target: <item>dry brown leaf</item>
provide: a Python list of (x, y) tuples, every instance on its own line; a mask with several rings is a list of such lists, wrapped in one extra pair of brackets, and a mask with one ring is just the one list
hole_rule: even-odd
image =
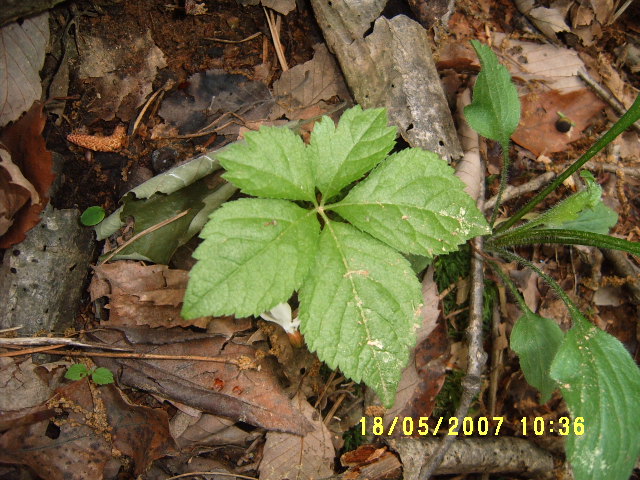
[(521, 78), (527, 81), (527, 89), (535, 85), (535, 81), (544, 83), (544, 90), (557, 90), (562, 93), (566, 93), (584, 88), (584, 84), (577, 75), (580, 69), (584, 68), (584, 64), (575, 50), (559, 47), (553, 45), (514, 40), (501, 33), (492, 33), (492, 42), (499, 50), (503, 63), (507, 66), (514, 77)]
[(294, 399), (294, 403), (301, 413), (309, 422), (313, 426), (313, 430), (302, 436), (293, 435), (289, 433), (271, 432), (267, 433), (266, 440), (263, 451), (263, 457), (259, 467), (260, 480), (312, 480), (331, 476), (334, 472), (332, 467), (335, 455), (331, 434), (322, 421), (322, 417), (306, 400), (302, 395), (298, 394)]
[[(531, 151), (537, 156), (562, 151), (568, 149), (570, 143), (580, 138), (584, 130), (591, 125), (595, 116), (604, 109), (605, 104), (593, 93), (588, 88), (564, 94), (554, 90), (543, 93), (532, 93), (521, 97), (522, 109), (521, 122), (512, 137), (514, 142)], [(559, 111), (575, 124), (568, 133), (560, 133), (555, 126), (556, 122), (559, 118)]]
[(2, 395), (0, 395), (0, 411), (16, 410), (35, 406), (49, 399), (65, 372), (69, 362), (57, 362), (40, 365), (33, 364), (31, 356), (24, 358), (16, 357), (12, 358), (6, 357), (0, 357), (0, 385), (2, 385)]
[[(0, 239), (0, 248), (7, 248), (12, 245), (21, 242), (26, 236), (26, 232), (39, 223), (41, 219), (40, 214), (49, 201), (48, 192), (55, 177), (52, 170), (52, 154), (47, 150), (42, 134), (46, 119), (42, 111), (43, 105), (36, 102), (27, 113), (16, 122), (2, 132), (0, 136), (0, 143), (6, 147), (6, 152), (1, 151), (0, 171), (6, 171), (0, 177), (9, 189), (2, 194), (8, 196), (1, 198), (0, 213), (1, 224), (7, 225), (9, 219), (6, 215), (17, 207), (21, 200), (18, 187), (23, 188), (28, 194), (28, 201), (23, 204), (21, 208), (13, 213), (13, 221), (8, 229)], [(7, 157), (7, 151), (10, 156), (10, 161)]]
[(245, 446), (252, 435), (252, 434), (241, 429), (236, 426), (234, 421), (217, 416), (203, 413), (195, 417), (189, 415), (183, 412), (178, 412), (171, 420), (170, 424), (173, 436), (179, 448), (182, 449), (204, 446), (227, 445), (234, 445)]
[(105, 296), (109, 297), (109, 326), (124, 326), (147, 325), (154, 327), (194, 326), (205, 329), (212, 318), (203, 317), (187, 321), (181, 317), (180, 312), (188, 278), (188, 271), (172, 269), (164, 265), (144, 265), (140, 262), (128, 261), (120, 261), (112, 263), (98, 265), (94, 270), (94, 276), (89, 288), (92, 300)]
[(158, 70), (166, 66), (164, 54), (155, 44), (149, 30), (144, 36), (129, 39), (126, 49), (106, 37), (83, 35), (83, 41), (79, 42), (80, 56), (78, 71), (79, 78), (86, 84), (86, 90), (96, 89), (96, 96), (91, 103), (91, 111), (97, 117), (106, 121), (112, 120), (117, 116), (124, 121), (128, 121), (136, 114), (137, 108), (143, 104), (146, 98), (152, 91), (152, 82)]
[(273, 84), (273, 93), (277, 100), (277, 105), (270, 114), (270, 118), (277, 118), (284, 114), (289, 118), (300, 118), (295, 112), (315, 104), (322, 100), (328, 100), (335, 96), (345, 99), (349, 98), (342, 76), (333, 57), (329, 52), (324, 44), (324, 43), (314, 45), (314, 57), (303, 64), (294, 67), (282, 73), (281, 77)]
[[(171, 401), (175, 401), (211, 414), (224, 416), (269, 429), (288, 432), (301, 435), (311, 430), (311, 425), (292, 405), (288, 396), (279, 384), (273, 359), (269, 357), (256, 360), (264, 355), (253, 347), (230, 342), (226, 337), (216, 336), (179, 329), (153, 329), (142, 327), (127, 327), (120, 330), (103, 329), (92, 334), (98, 339), (111, 345), (134, 348), (136, 352), (167, 355), (215, 357), (221, 357), (230, 363), (192, 360), (171, 360), (94, 358), (95, 362), (119, 374), (119, 383), (141, 389)], [(255, 360), (259, 368), (240, 369), (235, 363), (243, 359), (250, 363)]]
[[(11, 464), (27, 465), (41, 477), (51, 480), (83, 480), (103, 477), (105, 465), (112, 457), (112, 452), (117, 450), (133, 459), (136, 474), (140, 474), (146, 470), (153, 460), (174, 452), (173, 442), (169, 434), (167, 415), (164, 410), (130, 405), (115, 386), (108, 385), (97, 388), (89, 385), (89, 378), (59, 388), (52, 399), (40, 406), (44, 419), (28, 424), (11, 428), (0, 437), (0, 462)], [(59, 427), (59, 435), (46, 433), (51, 429), (52, 421)]]
[(266, 7), (270, 8), (283, 15), (286, 15), (296, 8), (296, 4), (295, 0), (261, 0), (261, 4)]
[(40, 100), (42, 93), (41, 81), (39, 72), (43, 65), (47, 46), (49, 39), (49, 14), (46, 12), (39, 15), (24, 19), (21, 23), (14, 22), (0, 28), (0, 73), (0, 123), (0, 128), (17, 119), (32, 106), (34, 102)]

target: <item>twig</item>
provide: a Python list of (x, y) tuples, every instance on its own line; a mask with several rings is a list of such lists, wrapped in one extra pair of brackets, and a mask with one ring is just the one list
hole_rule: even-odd
[[(537, 190), (557, 175), (553, 172), (545, 172), (545, 173), (526, 183), (519, 186), (508, 186), (503, 193), (502, 198), (503, 203), (511, 199), (516, 198), (526, 193)], [(486, 211), (492, 208), (495, 204), (496, 200), (496, 195), (485, 202), (484, 209)]]
[[(520, 438), (497, 436), (488, 436), (460, 438), (453, 446), (435, 473), (442, 475), (481, 473), (485, 472), (497, 475), (501, 474), (511, 478), (513, 474), (539, 479), (556, 478), (553, 474), (554, 464), (553, 456), (530, 441)], [(403, 466), (404, 478), (415, 478), (421, 459), (434, 454), (439, 448), (438, 439), (433, 437), (426, 437), (418, 439), (413, 438), (391, 439), (385, 440), (392, 450), (398, 452)]]
[(499, 378), (500, 368), (502, 365), (502, 350), (498, 344), (498, 340), (500, 336), (500, 330), (499, 328), (501, 320), (499, 309), (496, 303), (493, 308), (492, 317), (492, 327), (491, 331), (492, 343), (492, 348), (490, 372), (489, 395), (489, 414), (491, 417), (495, 416), (495, 412), (497, 392), (497, 387)]
[(598, 171), (616, 172), (621, 171), (625, 175), (640, 177), (640, 167), (624, 167), (609, 163), (602, 163), (590, 161), (585, 164), (585, 167), (589, 169), (589, 170)]
[(136, 241), (140, 238), (154, 231), (159, 229), (172, 222), (186, 215), (191, 209), (188, 209), (170, 218), (150, 227), (135, 235), (111, 252), (108, 255), (100, 264), (103, 264), (109, 261), (110, 259), (129, 245)]
[(219, 356), (204, 356), (182, 355), (171, 355), (125, 352), (121, 353), (113, 352), (79, 352), (59, 350), (51, 353), (55, 355), (78, 357), (98, 357), (121, 358), (130, 358), (148, 360), (178, 360), (201, 361), (231, 364), (243, 368), (250, 364), (252, 360), (242, 359), (231, 359)]
[[(467, 328), (468, 352), (468, 370), (462, 382), (463, 390), (458, 408), (455, 413), (459, 425), (463, 424), (464, 418), (467, 414), (473, 400), (480, 391), (482, 383), (481, 376), (487, 357), (483, 349), (482, 332), (483, 293), (484, 285), (483, 262), (481, 256), (477, 253), (482, 251), (483, 237), (476, 237), (471, 242), (472, 249), (471, 268), (470, 272), (471, 286), (469, 306), (469, 324)], [(435, 472), (442, 462), (456, 437), (451, 434), (443, 437), (436, 450), (420, 468), (419, 480), (428, 480)], [(482, 209), (482, 199), (484, 195), (484, 179), (480, 178), (480, 197), (478, 201), (480, 209)]]
[[(619, 275), (629, 278), (635, 277), (637, 279), (640, 274), (640, 268), (636, 267), (629, 259), (626, 253), (616, 250), (611, 250), (601, 249), (602, 252), (607, 259), (609, 261), (613, 264), (614, 268)], [(629, 292), (632, 302), (636, 305), (640, 305), (640, 281), (631, 282), (625, 284)]]
[(193, 476), (209, 475), (224, 476), (242, 479), (249, 480), (258, 480), (257, 478), (236, 474), (224, 472), (209, 471), (207, 472), (191, 472), (178, 475), (167, 478), (166, 480), (173, 480), (183, 478), (187, 478)]
[(134, 135), (138, 127), (138, 126), (149, 107), (158, 96), (161, 93), (166, 90), (166, 85), (165, 85), (152, 94), (143, 107), (134, 122), (128, 133), (128, 136), (131, 137)]
[(0, 330), (0, 334), (8, 333), (11, 332), (16, 331), (24, 327), (21, 325), (19, 326), (17, 326)]
[(204, 40), (207, 40), (221, 43), (232, 44), (244, 43), (253, 39), (256, 38), (262, 34), (263, 33), (259, 31), (241, 40), (229, 40), (220, 38), (212, 37), (203, 37)]
[(15, 338), (0, 338), (0, 346), (11, 345), (27, 346), (42, 345), (55, 345), (70, 346), (82, 348), (97, 348), (116, 351), (131, 351), (131, 349), (109, 346), (110, 345), (101, 344), (87, 343), (68, 338), (54, 337), (17, 337)]
[[(617, 114), (621, 116), (624, 115), (627, 110), (623, 104), (619, 100), (606, 90), (599, 84), (596, 81), (589, 73), (582, 69), (578, 69), (578, 76), (593, 90), (604, 100), (610, 105)], [(630, 126), (640, 133), (640, 123), (636, 122)]]
[(276, 23), (273, 12), (269, 11), (264, 7), (263, 7), (272, 39), (279, 63), (283, 72), (289, 70), (286, 60), (280, 39), (279, 28), (280, 24), (279, 19)]

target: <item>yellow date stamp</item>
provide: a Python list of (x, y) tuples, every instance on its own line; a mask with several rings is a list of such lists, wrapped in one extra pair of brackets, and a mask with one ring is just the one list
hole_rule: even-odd
[[(386, 422), (380, 415), (372, 417), (361, 417), (360, 422), (362, 435), (372, 434), (378, 436), (398, 434), (406, 436), (418, 435), (422, 436), (443, 434), (448, 435), (476, 436), (499, 435), (505, 418), (497, 416), (493, 417), (464, 417), (461, 422), (457, 417), (440, 417), (429, 422), (430, 417), (420, 417), (416, 419), (409, 417), (394, 417)], [(523, 436), (534, 435), (539, 436), (547, 434), (570, 435), (582, 436), (585, 432), (584, 417), (578, 417), (572, 420), (568, 417), (561, 417), (557, 420), (551, 420), (540, 417), (530, 418), (524, 417), (518, 422)]]
[(499, 435), (500, 429), (505, 417), (480, 417), (474, 418), (465, 416), (461, 423), (457, 417), (450, 417), (446, 421), (444, 417), (440, 417), (435, 421), (435, 426), (429, 426), (429, 417), (420, 417), (416, 419), (409, 417), (394, 417), (386, 426), (382, 417), (377, 416), (372, 418), (362, 417), (360, 421), (362, 435), (364, 436), (370, 433), (377, 436), (390, 436), (396, 433), (407, 436), (418, 435), (422, 436), (443, 434), (450, 435), (463, 435), (467, 436), (476, 435)]

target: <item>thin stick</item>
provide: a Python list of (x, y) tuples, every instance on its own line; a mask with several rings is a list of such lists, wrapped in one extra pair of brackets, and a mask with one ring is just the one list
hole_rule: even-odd
[(259, 480), (256, 478), (237, 474), (222, 472), (210, 471), (208, 472), (191, 472), (178, 475), (167, 478), (166, 480), (172, 480), (194, 476), (207, 475), (226, 476), (231, 477), (248, 480)]
[[(480, 391), (482, 383), (481, 375), (488, 356), (483, 348), (482, 329), (484, 278), (482, 257), (477, 253), (482, 251), (483, 243), (483, 237), (477, 237), (471, 240), (472, 251), (470, 275), (471, 281), (471, 287), (469, 305), (469, 324), (466, 332), (468, 344), (468, 368), (465, 376), (462, 381), (463, 391), (455, 414), (461, 426), (475, 397)], [(443, 437), (436, 450), (422, 466), (418, 476), (419, 480), (428, 480), (435, 472), (442, 462), (453, 442), (458, 437), (452, 435), (448, 435)], [(485, 178), (481, 178), (478, 206), (482, 211), (482, 200), (485, 194), (484, 189)]]
[(272, 17), (273, 13), (267, 11), (266, 7), (263, 7), (274, 46), (281, 68), (283, 72), (289, 70), (280, 40), (279, 30), (276, 25), (274, 18)]
[[(525, 193), (531, 192), (537, 190), (552, 179), (556, 174), (553, 172), (545, 172), (545, 173), (526, 183), (519, 186), (509, 186), (504, 190), (501, 201), (503, 203), (507, 201), (520, 196)], [(484, 211), (488, 210), (494, 206), (497, 198), (495, 195), (485, 202), (484, 207)]]
[(166, 88), (163, 86), (153, 93), (141, 110), (128, 134), (131, 138), (134, 135), (145, 113), (149, 107), (162, 91)]
[(43, 345), (57, 345), (73, 347), (88, 348), (97, 348), (116, 351), (131, 351), (131, 349), (116, 347), (100, 344), (87, 343), (68, 338), (54, 337), (17, 337), (15, 338), (0, 338), (0, 346), (7, 345), (18, 345), (22, 346)]
[[(627, 109), (625, 107), (615, 96), (606, 90), (586, 71), (582, 69), (578, 69), (578, 76), (598, 95), (610, 105), (617, 114), (621, 116), (625, 114)], [(637, 121), (630, 126), (640, 133), (640, 124)]]
[(136, 241), (140, 238), (154, 231), (159, 229), (172, 222), (186, 215), (190, 210), (189, 208), (173, 217), (163, 221), (146, 229), (139, 233), (135, 235), (127, 241), (111, 252), (100, 264), (103, 264), (109, 261), (110, 259), (129, 245)]
[(13, 327), (0, 330), (0, 334), (8, 333), (14, 331), (16, 331), (24, 327), (21, 325), (19, 326)]
[(231, 359), (219, 356), (203, 356), (181, 355), (169, 355), (127, 352), (122, 353), (112, 352), (79, 352), (60, 350), (51, 353), (56, 355), (76, 357), (98, 357), (121, 358), (128, 358), (148, 360), (178, 360), (201, 361), (230, 364), (238, 366), (244, 366), (248, 362), (241, 360)]
[(22, 349), (17, 351), (7, 352), (0, 353), (0, 357), (11, 357), (43, 352), (61, 348), (64, 346), (62, 345), (47, 345), (49, 346), (37, 347), (29, 349)]
[(230, 44), (234, 44), (243, 43), (251, 40), (256, 38), (262, 34), (263, 33), (259, 31), (241, 40), (229, 40), (220, 38), (212, 37), (204, 37), (203, 36), (204, 40), (208, 40), (216, 42)]

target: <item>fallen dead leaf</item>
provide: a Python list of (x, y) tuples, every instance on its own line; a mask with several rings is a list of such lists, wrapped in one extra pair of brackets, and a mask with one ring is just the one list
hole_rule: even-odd
[(127, 261), (119, 261), (113, 263), (97, 265), (94, 269), (94, 274), (89, 289), (92, 301), (104, 296), (109, 297), (109, 326), (125, 326), (146, 325), (157, 327), (194, 326), (205, 329), (212, 318), (204, 317), (191, 320), (184, 320), (180, 314), (181, 307), (188, 279), (188, 272), (184, 270), (170, 269), (165, 265), (145, 265), (141, 262)]
[[(6, 151), (1, 151), (0, 172), (5, 171), (0, 177), (9, 188), (0, 199), (0, 224), (6, 225), (10, 220), (9, 213), (13, 211), (13, 220), (8, 229), (0, 238), (0, 248), (6, 248), (24, 240), (28, 231), (40, 222), (40, 214), (49, 201), (48, 193), (55, 176), (52, 170), (52, 154), (47, 150), (42, 134), (46, 119), (42, 111), (43, 105), (37, 101), (26, 114), (0, 134), (0, 143), (6, 147)], [(28, 194), (28, 202), (19, 192), (23, 188)], [(10, 161), (7, 157), (7, 151), (10, 156)], [(19, 208), (19, 202), (23, 202)]]
[(0, 128), (18, 118), (31, 107), (34, 102), (40, 100), (42, 93), (41, 79), (38, 73), (43, 66), (49, 38), (49, 14), (46, 12), (39, 15), (27, 18), (20, 22), (13, 22), (0, 28), (0, 73), (0, 90), (1, 94), (0, 107)]
[[(512, 137), (514, 142), (529, 150), (537, 156), (563, 151), (569, 148), (570, 143), (579, 139), (585, 129), (591, 125), (595, 116), (605, 108), (605, 104), (594, 94), (589, 89), (582, 89), (563, 94), (556, 90), (539, 93), (532, 93), (521, 97), (522, 107), (521, 122)], [(559, 132), (554, 125), (559, 118), (559, 111), (575, 124), (567, 133)]]
[(116, 116), (125, 122), (131, 120), (152, 90), (152, 82), (158, 70), (167, 66), (163, 52), (155, 45), (150, 30), (143, 35), (137, 38), (131, 38), (125, 48), (118, 44), (121, 39), (110, 39), (106, 34), (102, 37), (83, 35), (83, 41), (79, 43), (79, 55), (78, 76), (86, 85), (87, 90), (95, 89), (96, 94), (90, 103), (92, 114), (105, 121), (113, 120)]
[(139, 474), (145, 471), (153, 460), (174, 452), (172, 439), (169, 434), (167, 416), (165, 410), (130, 405), (121, 395), (118, 389), (112, 385), (97, 387), (90, 385), (89, 378), (59, 388), (53, 398), (40, 406), (42, 412), (47, 414), (47, 418), (28, 424), (11, 428), (0, 437), (0, 462), (11, 464), (27, 465), (42, 478), (53, 480), (79, 480), (103, 477), (104, 469), (114, 452), (130, 456), (135, 463), (135, 473)]
[(328, 100), (335, 96), (339, 97), (343, 100), (350, 98), (342, 76), (333, 57), (329, 52), (325, 44), (314, 44), (314, 57), (310, 60), (294, 67), (282, 73), (281, 77), (273, 84), (273, 93), (276, 98), (276, 105), (270, 114), (270, 118), (279, 118), (284, 114), (290, 119), (298, 119), (306, 116), (296, 112), (314, 105), (323, 100)]
[[(186, 356), (221, 357), (230, 363), (192, 360), (162, 360), (95, 357), (95, 362), (119, 374), (119, 383), (141, 389), (171, 401), (175, 401), (203, 411), (273, 430), (288, 432), (301, 435), (310, 430), (312, 425), (293, 407), (288, 396), (277, 380), (274, 360), (269, 357), (256, 360), (265, 355), (252, 346), (233, 343), (225, 337), (187, 331), (178, 328), (167, 330), (142, 327), (126, 327), (119, 330), (104, 329), (91, 334), (96, 338), (110, 345), (134, 348), (134, 352)], [(249, 363), (256, 361), (258, 368), (241, 369), (233, 363), (244, 358)]]
[(299, 411), (309, 422), (314, 429), (303, 436), (293, 435), (289, 433), (271, 432), (267, 433), (266, 440), (263, 451), (263, 457), (259, 467), (260, 480), (279, 480), (283, 479), (312, 480), (331, 476), (334, 472), (332, 467), (335, 455), (331, 434), (323, 422), (321, 414), (311, 406), (302, 395), (298, 394), (294, 399), (294, 403)]

